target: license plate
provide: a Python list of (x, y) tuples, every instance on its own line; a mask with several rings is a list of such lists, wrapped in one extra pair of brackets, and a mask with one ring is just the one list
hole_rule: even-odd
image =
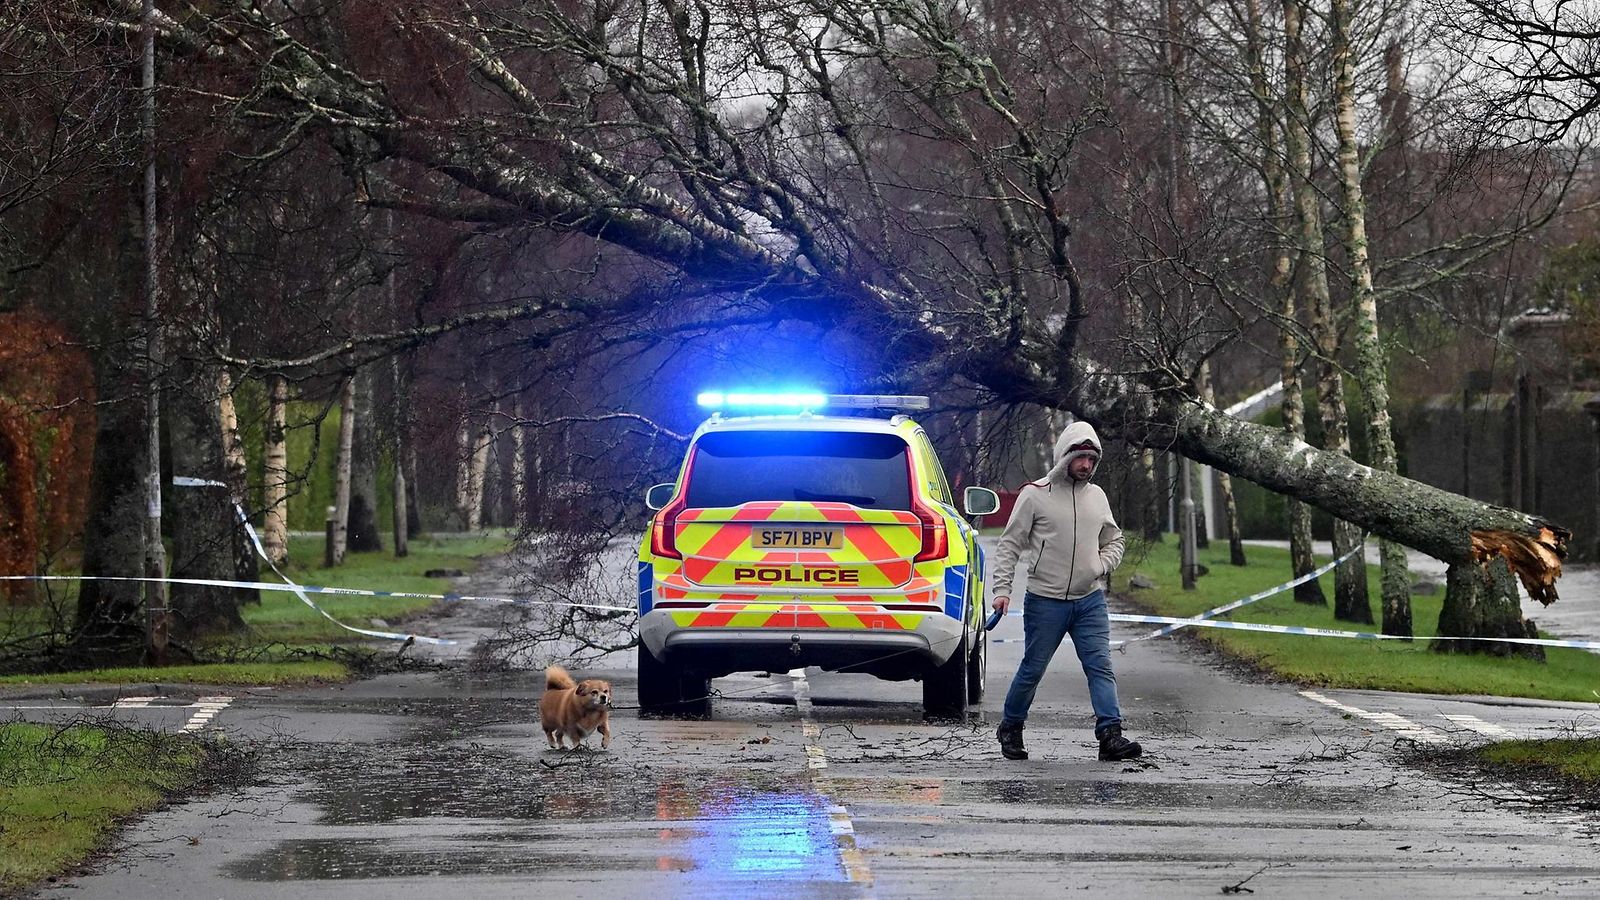
[(818, 527), (814, 528), (757, 528), (752, 531), (751, 546), (756, 549), (821, 549), (832, 550), (843, 549), (843, 532), (839, 528)]

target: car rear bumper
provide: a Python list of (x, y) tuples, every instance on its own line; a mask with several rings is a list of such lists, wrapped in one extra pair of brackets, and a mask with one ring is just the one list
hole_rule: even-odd
[(740, 671), (782, 672), (813, 665), (824, 669), (857, 671), (893, 679), (918, 678), (931, 666), (943, 664), (958, 650), (963, 633), (963, 622), (940, 613), (923, 613), (913, 629), (782, 627), (769, 624), (759, 627), (684, 625), (672, 615), (683, 610), (655, 609), (640, 618), (640, 640), (655, 658), (714, 677)]

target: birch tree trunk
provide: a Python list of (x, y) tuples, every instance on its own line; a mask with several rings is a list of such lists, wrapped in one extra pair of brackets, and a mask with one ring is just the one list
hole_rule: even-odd
[[(1317, 350), (1316, 364), (1319, 412), (1323, 433), (1323, 449), (1349, 455), (1348, 420), (1343, 393), (1343, 380), (1336, 360), (1338, 344), (1327, 273), (1320, 202), (1312, 176), (1304, 49), (1301, 35), (1303, 8), (1300, 0), (1284, 0), (1286, 47), (1286, 139), (1303, 282), (1310, 308), (1310, 327)], [(1364, 559), (1358, 553), (1335, 570), (1335, 617), (1343, 621), (1372, 623)], [(1335, 518), (1333, 547), (1336, 558), (1354, 550), (1362, 540), (1361, 528), (1350, 521)]]
[(466, 506), (468, 531), (476, 532), (483, 527), (483, 517), (486, 479), (489, 465), (492, 436), (489, 422), (484, 422), (475, 430), (469, 462), (467, 499)]
[(458, 425), (456, 440), (456, 507), (463, 530), (472, 530), (471, 522), (475, 520), (471, 510), (472, 478), (472, 466), (474, 457), (473, 430), (471, 421), (466, 412), (464, 392), (463, 391), (460, 418)]
[(264, 516), (261, 536), (264, 549), (271, 560), (278, 565), (284, 564), (288, 557), (287, 500), (288, 473), (287, 450), (287, 381), (283, 376), (274, 374), (268, 377), (268, 401), (264, 441)]
[[(239, 432), (238, 419), (233, 393), (232, 378), (226, 369), (222, 369), (219, 377), (218, 394), (224, 450), (224, 465), (231, 501), (241, 509), (247, 508), (245, 501), (248, 493), (248, 465), (243, 440)], [(259, 559), (248, 535), (238, 522), (236, 512), (231, 522), (234, 538), (235, 576), (238, 581), (258, 581), (260, 572)], [(243, 602), (260, 604), (260, 592), (250, 591), (241, 598)]]
[[(1374, 467), (1387, 472), (1397, 472), (1397, 456), (1390, 419), (1386, 363), (1379, 332), (1377, 298), (1374, 290), (1366, 226), (1366, 209), (1355, 129), (1354, 67), (1351, 34), (1352, 18), (1350, 0), (1332, 0), (1331, 23), (1333, 27), (1335, 112), (1340, 178), (1348, 235), (1347, 242), (1356, 324), (1357, 377), (1365, 400), (1367, 429)], [(1382, 630), (1385, 634), (1410, 636), (1412, 632), (1409, 572), (1405, 548), (1393, 540), (1379, 538), (1382, 596)]]
[[(203, 356), (192, 345), (173, 360), (171, 384), (164, 393), (165, 423), (174, 475), (227, 483), (228, 477), (219, 393), (220, 373), (211, 365), (195, 361)], [(236, 521), (230, 488), (210, 486), (179, 486), (170, 490), (168, 504), (172, 547), (170, 570), (174, 578), (232, 581), (236, 575)], [(239, 589), (189, 584), (173, 584), (169, 595), (174, 635), (191, 638), (203, 634), (245, 630), (240, 608), (245, 594)]]
[(507, 523), (519, 531), (527, 530), (528, 524), (527, 469), (528, 465), (526, 427), (524, 423), (522, 400), (519, 394), (514, 401), (513, 411), (515, 423), (512, 434), (513, 448), (512, 447), (510, 507)]
[(356, 373), (352, 380), (354, 385), (351, 455), (351, 471), (347, 549), (354, 552), (377, 552), (383, 549), (377, 518), (377, 472), (379, 447), (373, 407), (371, 375), (366, 369)]
[(341, 565), (346, 557), (350, 511), (355, 408), (355, 380), (353, 376), (345, 380), (342, 391), (341, 413), (338, 454), (336, 458), (336, 471), (333, 558), (334, 565)]
[(406, 557), (409, 553), (409, 513), (410, 503), (406, 461), (410, 438), (410, 401), (408, 388), (403, 378), (399, 356), (391, 359), (394, 404), (391, 449), (393, 459), (392, 508), (394, 548), (396, 557)]
[[(1283, 391), (1280, 405), (1284, 431), (1295, 441), (1305, 440), (1304, 416), (1296, 289), (1292, 278), (1293, 262), (1291, 243), (1282, 232), (1285, 225), (1287, 183), (1281, 160), (1277, 108), (1266, 74), (1259, 0), (1246, 0), (1246, 51), (1252, 89), (1257, 105), (1257, 133), (1260, 146), (1269, 227), (1279, 235), (1270, 282), (1270, 302), (1276, 299), (1280, 313), (1279, 332), (1280, 376)], [(1297, 498), (1285, 495), (1285, 518), (1289, 539), (1292, 573), (1297, 579), (1315, 569), (1310, 509)], [(1295, 601), (1312, 605), (1327, 606), (1319, 579), (1298, 584), (1293, 591)]]

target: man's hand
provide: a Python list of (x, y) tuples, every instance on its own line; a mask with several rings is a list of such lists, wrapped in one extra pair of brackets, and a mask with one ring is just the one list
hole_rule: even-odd
[(1003, 614), (1008, 611), (1010, 600), (1009, 596), (1002, 595), (992, 599), (991, 604), (993, 610), (1001, 612)]

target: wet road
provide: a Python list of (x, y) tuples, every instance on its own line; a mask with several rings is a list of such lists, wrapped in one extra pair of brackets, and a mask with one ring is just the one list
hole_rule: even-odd
[[(101, 714), (177, 731), (211, 710), (196, 728), (264, 749), (258, 783), (156, 813), (128, 831), (122, 851), (102, 871), (41, 891), (41, 897), (348, 897), (352, 898), (730, 896), (796, 897), (1047, 896), (1212, 896), (1246, 879), (1258, 897), (1600, 895), (1600, 822), (1562, 813), (1506, 809), (1402, 763), (1400, 748), (1600, 727), (1600, 706), (1454, 699), (1351, 691), (1302, 692), (1295, 687), (1242, 682), (1175, 643), (1139, 644), (1116, 659), (1129, 730), (1149, 751), (1139, 765), (1096, 762), (1085, 687), (1069, 653), (1046, 678), (1026, 734), (1034, 758), (1021, 764), (1000, 759), (991, 732), (1020, 644), (992, 645), (990, 697), (974, 720), (964, 725), (923, 723), (916, 686), (834, 674), (726, 678), (711, 721), (639, 720), (631, 710), (615, 712), (612, 751), (548, 752), (533, 719), (539, 685), (531, 674), (475, 679), (452, 673), (408, 674), (321, 690), (204, 692), (145, 687), (119, 706), (105, 693), (77, 700), (0, 698), (0, 713), (47, 719)], [(619, 669), (588, 673), (614, 679), (620, 705), (633, 702), (633, 674)], [(1008, 619), (996, 635), (1017, 638), (1021, 622)]]

